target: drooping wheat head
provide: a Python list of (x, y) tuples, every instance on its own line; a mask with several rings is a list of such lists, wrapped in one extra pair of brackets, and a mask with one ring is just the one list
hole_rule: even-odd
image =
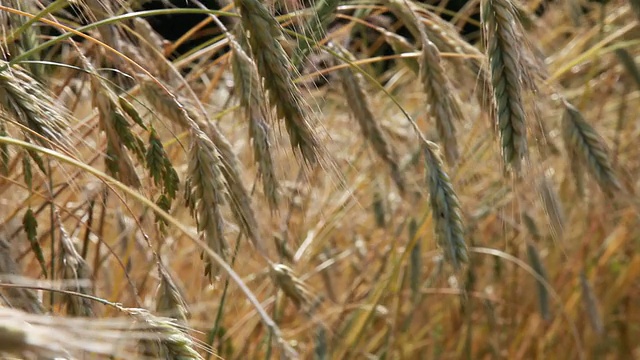
[(495, 122), (500, 133), (502, 153), (505, 163), (512, 166), (518, 173), (521, 168), (521, 163), (528, 153), (526, 116), (523, 97), (525, 72), (522, 62), (524, 54), (522, 47), (522, 34), (519, 30), (513, 7), (508, 0), (484, 0), (482, 6), (482, 20), (486, 54), (489, 63)]
[[(34, 291), (28, 288), (12, 287), (0, 289), (0, 298), (5, 306), (16, 308), (34, 314), (44, 314), (45, 312), (43, 305)], [(10, 243), (4, 239), (0, 238), (0, 275), (11, 276), (18, 276), (22, 274), (18, 264), (15, 260), (11, 248)], [(10, 279), (3, 279), (3, 282), (11, 283)]]
[[(338, 70), (342, 87), (352, 114), (357, 121), (364, 137), (372, 147), (380, 159), (389, 167), (392, 178), (401, 193), (405, 192), (405, 181), (399, 166), (398, 157), (390, 142), (384, 133), (382, 127), (372, 112), (367, 96), (362, 86), (362, 76), (351, 67)], [(344, 49), (339, 49), (342, 55), (351, 61), (355, 59)]]
[(284, 36), (281, 26), (263, 3), (257, 0), (233, 0), (241, 16), (241, 24), (249, 43), (253, 57), (260, 75), (264, 82), (265, 89), (268, 91), (271, 104), (276, 107), (278, 117), (284, 119), (292, 147), (298, 150), (307, 163), (316, 164), (325, 156), (311, 123), (312, 110), (303, 97), (301, 91), (294, 82), (292, 64), (279, 40)]
[[(93, 295), (93, 290), (90, 283), (92, 276), (92, 271), (87, 263), (78, 252), (74, 243), (65, 229), (61, 221), (59, 213), (56, 216), (57, 224), (60, 231), (60, 255), (62, 278), (69, 281), (71, 285), (70, 290), (82, 294), (89, 295)], [(94, 302), (86, 298), (64, 293), (63, 300), (66, 305), (67, 313), (73, 316), (88, 317), (95, 317)]]
[[(224, 219), (222, 213), (222, 208), (227, 201), (228, 195), (226, 180), (223, 173), (224, 165), (221, 160), (221, 154), (210, 139), (200, 129), (193, 129), (191, 136), (191, 145), (189, 153), (189, 162), (185, 187), (185, 197), (186, 203), (197, 222), (197, 228), (207, 245), (225, 260), (228, 254), (228, 246), (224, 232)], [(205, 259), (205, 275), (213, 276), (217, 274), (218, 270), (208, 258)]]
[(267, 199), (272, 211), (277, 209), (279, 197), (279, 184), (275, 172), (272, 151), (270, 121), (271, 115), (267, 98), (254, 62), (236, 42), (232, 40), (230, 44), (232, 53), (232, 64), (236, 94), (239, 98), (247, 119), (249, 131), (249, 136), (252, 141), (254, 158), (258, 165), (258, 172), (263, 184), (263, 191)]
[(64, 148), (68, 146), (68, 141), (64, 135), (62, 130), (67, 122), (64, 114), (50, 93), (34, 78), (28, 73), (17, 66), (11, 66), (5, 61), (0, 61), (0, 67), (6, 67), (5, 71), (0, 71), (0, 106), (9, 115), (11, 119), (24, 128), (24, 131), (28, 138), (34, 139), (45, 146), (57, 145)]
[(612, 166), (611, 161), (606, 144), (602, 138), (590, 124), (585, 120), (580, 111), (567, 101), (563, 100), (564, 112), (562, 119), (562, 132), (567, 152), (573, 161), (577, 161), (584, 165), (592, 176), (595, 178), (603, 192), (611, 196), (622, 189), (621, 183), (617, 175)]
[(427, 172), (428, 185), (432, 215), (435, 226), (435, 235), (439, 246), (443, 249), (445, 257), (452, 265), (455, 269), (459, 269), (462, 264), (468, 261), (468, 252), (464, 236), (464, 230), (460, 205), (458, 199), (448, 175), (444, 169), (444, 165), (440, 157), (438, 145), (429, 141), (425, 141), (423, 145), (423, 150)]
[(188, 321), (189, 313), (188, 306), (184, 298), (183, 293), (178, 287), (169, 272), (165, 268), (163, 264), (159, 262), (158, 265), (158, 272), (160, 279), (160, 285), (159, 285), (156, 297), (157, 301), (156, 306), (156, 312), (164, 316), (170, 317), (176, 320), (179, 325), (186, 326)]

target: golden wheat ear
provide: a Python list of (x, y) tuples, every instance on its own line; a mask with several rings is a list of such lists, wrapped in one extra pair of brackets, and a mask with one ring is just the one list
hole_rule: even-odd
[(244, 110), (249, 130), (249, 136), (252, 141), (254, 158), (258, 165), (258, 171), (263, 183), (263, 190), (272, 211), (277, 210), (279, 199), (279, 185), (274, 166), (271, 127), (272, 123), (268, 100), (255, 64), (240, 45), (234, 41), (231, 41), (232, 60), (231, 58), (236, 93)]
[(284, 36), (281, 26), (263, 3), (257, 0), (235, 0), (234, 2), (241, 15), (241, 23), (249, 44), (260, 76), (264, 82), (264, 87), (268, 91), (271, 104), (276, 106), (278, 117), (284, 119), (292, 147), (297, 150), (307, 163), (314, 164), (320, 163), (325, 156), (315, 131), (312, 127), (312, 110), (304, 98), (300, 90), (294, 81), (292, 63), (281, 44), (278, 40)]

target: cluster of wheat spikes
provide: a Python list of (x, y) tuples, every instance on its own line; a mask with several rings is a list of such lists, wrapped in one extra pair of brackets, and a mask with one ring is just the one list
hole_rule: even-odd
[[(568, 358), (638, 358), (640, 273), (640, 202), (636, 196), (640, 175), (640, 69), (640, 1), (570, 2), (576, 12), (551, 4), (540, 18), (533, 13), (540, 1), (472, 0), (448, 21), (443, 20), (444, 2), (408, 0), (350, 1), (233, 0), (215, 11), (194, 0), (190, 9), (143, 10), (144, 1), (110, 0), (58, 1), (10, 0), (0, 4), (0, 358), (321, 359), (382, 358), (546, 358), (562, 354)], [(202, 22), (173, 43), (163, 40), (146, 19), (158, 15), (199, 15)], [(470, 42), (458, 31), (477, 8), (482, 42)], [(184, 54), (167, 56), (191, 38), (205, 39)], [(308, 86), (321, 77), (329, 80), (321, 87)]]

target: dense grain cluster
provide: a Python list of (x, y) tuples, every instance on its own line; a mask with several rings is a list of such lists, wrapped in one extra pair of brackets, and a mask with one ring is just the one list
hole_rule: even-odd
[[(357, 121), (364, 137), (370, 144), (380, 159), (389, 167), (393, 181), (401, 192), (405, 192), (405, 181), (400, 170), (398, 156), (385, 135), (381, 126), (371, 110), (370, 105), (365, 92), (362, 86), (362, 77), (357, 71), (349, 67), (339, 71), (339, 75), (342, 87), (352, 114)], [(342, 53), (350, 62), (355, 59), (342, 49)]]
[(62, 128), (66, 122), (65, 118), (52, 96), (31, 74), (18, 67), (9, 67), (7, 62), (0, 60), (0, 67), (4, 68), (0, 73), (0, 105), (4, 111), (11, 119), (21, 126), (29, 138), (34, 139), (46, 145), (50, 141), (57, 145), (65, 145), (68, 141), (62, 134)]
[(464, 230), (461, 211), (459, 201), (448, 175), (445, 171), (440, 155), (439, 149), (436, 144), (427, 141), (423, 146), (425, 161), (427, 172), (427, 180), (430, 199), (429, 199), (435, 226), (435, 234), (439, 245), (443, 250), (446, 259), (457, 269), (464, 263), (468, 261), (468, 252), (464, 237)]
[(604, 141), (591, 125), (586, 121), (578, 109), (568, 102), (563, 101), (565, 109), (562, 121), (562, 127), (565, 144), (568, 153), (571, 159), (586, 166), (589, 172), (597, 181), (602, 190), (611, 196), (622, 189), (621, 184), (612, 166), (607, 147)]
[(249, 135), (252, 140), (254, 158), (258, 165), (258, 170), (263, 182), (263, 191), (268, 200), (272, 210), (277, 209), (279, 194), (279, 185), (274, 166), (271, 127), (272, 123), (268, 100), (266, 96), (255, 64), (237, 42), (231, 41), (232, 56), (232, 63), (236, 93), (240, 100), (240, 104), (243, 108), (248, 123)]
[[(221, 207), (227, 202), (228, 195), (226, 180), (223, 173), (224, 165), (221, 160), (221, 155), (213, 143), (201, 130), (193, 129), (191, 136), (192, 140), (189, 155), (189, 166), (187, 172), (185, 200), (197, 222), (197, 226), (208, 246), (226, 260), (229, 249), (224, 230), (224, 220)], [(205, 262), (206, 266), (205, 273), (211, 275), (216, 275), (218, 271), (216, 266), (206, 257)]]
[(524, 69), (522, 63), (524, 52), (522, 48), (523, 39), (521, 33), (517, 27), (517, 20), (514, 14), (514, 10), (509, 0), (484, 0), (482, 6), (483, 13), (482, 17), (485, 42), (485, 49), (489, 64), (493, 98), (495, 123), (500, 133), (502, 152), (506, 164), (511, 165), (518, 171), (521, 166), (521, 162), (526, 156), (528, 151), (526, 115), (524, 107), (523, 90)]
[(240, 13), (242, 26), (246, 34), (259, 73), (262, 78), (272, 104), (277, 108), (278, 116), (284, 119), (292, 146), (298, 149), (306, 161), (312, 164), (316, 163), (323, 157), (321, 148), (314, 130), (311, 126), (311, 117), (312, 111), (294, 81), (292, 64), (285, 51), (278, 39), (283, 37), (282, 28), (264, 4), (257, 0), (235, 0), (234, 2)]

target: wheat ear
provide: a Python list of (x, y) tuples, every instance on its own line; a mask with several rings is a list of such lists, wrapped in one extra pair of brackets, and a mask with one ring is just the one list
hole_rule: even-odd
[(66, 123), (65, 117), (53, 98), (38, 81), (25, 71), (16, 66), (11, 66), (5, 61), (0, 61), (0, 67), (6, 67), (5, 71), (0, 71), (0, 105), (9, 115), (15, 121), (26, 129), (32, 131), (27, 133), (28, 137), (37, 140), (41, 145), (50, 146), (48, 140), (63, 146), (69, 143), (61, 132)]
[(586, 166), (590, 173), (597, 181), (601, 189), (607, 194), (612, 195), (616, 192), (622, 189), (621, 184), (612, 166), (607, 147), (604, 141), (592, 126), (585, 120), (580, 111), (564, 99), (563, 104), (565, 108), (562, 123), (563, 137), (568, 154), (578, 157), (573, 161), (579, 161)]
[[(60, 256), (62, 262), (61, 267), (63, 274), (63, 278), (69, 281), (72, 285), (72, 290), (80, 294), (93, 295), (93, 290), (89, 283), (92, 276), (92, 272), (88, 264), (80, 255), (77, 251), (75, 245), (62, 224), (59, 213), (56, 212), (56, 219), (60, 232), (61, 251)], [(72, 294), (64, 294), (63, 298), (66, 305), (67, 312), (72, 316), (92, 317), (96, 316), (92, 301), (84, 297), (77, 296)]]
[(187, 333), (185, 329), (176, 323), (173, 319), (155, 316), (143, 309), (123, 309), (130, 315), (138, 321), (135, 330), (148, 332), (150, 335), (147, 339), (143, 339), (140, 343), (145, 355), (154, 358), (172, 360), (204, 360), (195, 349), (195, 344), (193, 340)]
[[(137, 148), (139, 143), (134, 141), (126, 142), (129, 135), (133, 136), (126, 126), (119, 125), (122, 124), (129, 124), (117, 104), (115, 93), (101, 80), (95, 74), (91, 74), (92, 98), (93, 105), (98, 111), (99, 121), (101, 129), (105, 132), (107, 141), (106, 160), (106, 164), (109, 171), (118, 176), (121, 181), (128, 185), (136, 188), (141, 186), (141, 182), (137, 174), (131, 158), (126, 150), (125, 143), (130, 144), (130, 148)], [(141, 157), (143, 153), (143, 149), (138, 149)]]
[[(362, 86), (362, 76), (350, 67), (339, 70), (342, 87), (348, 101), (349, 108), (356, 119), (365, 138), (371, 145), (378, 156), (386, 163), (390, 170), (391, 176), (401, 193), (405, 192), (405, 181), (399, 166), (399, 162), (395, 152), (384, 133), (382, 128), (372, 112), (365, 92)], [(343, 49), (339, 49), (342, 55), (353, 61), (353, 57)]]
[(269, 94), (270, 101), (277, 109), (278, 116), (284, 119), (292, 146), (298, 149), (305, 160), (312, 165), (316, 163), (323, 157), (320, 144), (315, 133), (310, 124), (312, 109), (305, 101), (301, 92), (293, 81), (293, 67), (290, 60), (278, 39), (284, 36), (281, 26), (261, 1), (257, 0), (233, 0), (241, 16), (241, 23), (244, 31), (248, 32), (248, 40), (259, 74), (264, 80), (264, 85)]
[[(44, 307), (36, 294), (33, 290), (26, 288), (11, 287), (4, 289), (0, 289), (0, 298), (7, 306), (17, 308), (33, 314), (44, 314), (45, 312)], [(13, 276), (20, 274), (19, 266), (12, 256), (10, 244), (4, 239), (0, 237), (0, 274), (4, 275)]]
[(313, 304), (313, 295), (302, 281), (296, 277), (292, 269), (282, 264), (270, 264), (270, 275), (276, 286), (283, 291), (285, 295), (293, 301), (297, 308), (305, 307), (307, 308)]
[(258, 165), (258, 171), (263, 183), (263, 190), (272, 211), (277, 209), (279, 197), (279, 184), (275, 172), (270, 139), (270, 118), (269, 105), (255, 63), (236, 42), (232, 40), (231, 45), (232, 55), (232, 64), (236, 93), (240, 100), (240, 104), (244, 109), (249, 126), (249, 137), (252, 138), (254, 158)]
[(435, 121), (440, 140), (444, 146), (445, 157), (449, 163), (454, 163), (459, 158), (455, 122), (462, 119), (459, 101), (451, 86), (442, 64), (439, 50), (430, 39), (423, 24), (408, 3), (397, 0), (387, 0), (388, 4), (393, 11), (420, 41), (421, 47), (421, 55), (419, 61), (419, 74), (426, 96), (428, 113)]
[(156, 297), (157, 301), (156, 307), (156, 311), (164, 316), (168, 316), (176, 320), (179, 325), (186, 326), (189, 315), (188, 307), (182, 292), (175, 283), (169, 272), (165, 268), (161, 262), (158, 262), (158, 270), (160, 281)]
[(425, 141), (423, 147), (427, 172), (428, 185), (430, 197), (430, 201), (435, 228), (435, 233), (438, 244), (444, 249), (445, 258), (452, 264), (455, 269), (459, 269), (462, 263), (468, 262), (468, 252), (464, 238), (464, 229), (460, 207), (458, 199), (448, 175), (444, 170), (438, 147), (435, 143), (429, 141)]
[(514, 14), (514, 9), (508, 0), (484, 0), (482, 7), (482, 13), (483, 33), (486, 44), (485, 48), (487, 57), (489, 61), (495, 121), (501, 138), (502, 155), (506, 164), (513, 166), (516, 171), (520, 170), (522, 160), (526, 157), (528, 150), (526, 128), (526, 118), (523, 101), (523, 84), (524, 70), (522, 64), (523, 51), (520, 45), (522, 39), (518, 36), (522, 34), (517, 30), (517, 20)]
[[(228, 196), (226, 181), (223, 174), (223, 164), (221, 160), (221, 155), (211, 140), (200, 129), (192, 129), (191, 138), (191, 147), (189, 153), (188, 175), (185, 186), (185, 197), (186, 203), (196, 220), (198, 230), (202, 235), (205, 241), (210, 248), (226, 260), (228, 251), (228, 246), (224, 233), (224, 220), (222, 214), (222, 207), (226, 202)], [(218, 269), (206, 256), (205, 263), (205, 275), (218, 275)]]

